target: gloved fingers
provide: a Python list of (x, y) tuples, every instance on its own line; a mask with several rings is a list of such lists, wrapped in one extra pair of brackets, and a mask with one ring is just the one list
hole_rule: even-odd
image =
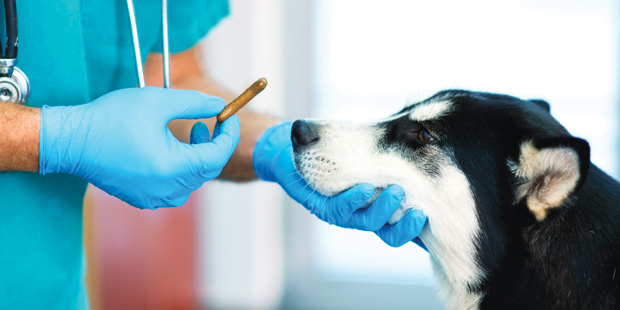
[(221, 137), (223, 137), (219, 140), (226, 140), (226, 138), (221, 136), (226, 136), (233, 139), (234, 145), (231, 149), (234, 149), (239, 139), (240, 135), (240, 121), (237, 115), (232, 115), (225, 121), (223, 123), (217, 122), (216, 127), (214, 131), (215, 133), (217, 130), (217, 134), (214, 134), (212, 141), (217, 144), (221, 144), (223, 142), (215, 142)]
[(192, 127), (190, 135), (190, 144), (194, 144), (205, 143), (210, 141), (209, 132), (208, 128), (204, 122), (199, 121)]
[[(281, 160), (268, 166), (263, 167), (269, 170), (265, 174), (273, 175), (276, 181), (285, 191), (289, 196), (299, 203), (305, 206), (305, 203), (312, 197), (318, 195), (314, 189), (310, 187), (297, 171), (294, 166), (292, 156), (290, 155), (293, 151), (284, 149), (280, 155), (285, 157), (281, 158)], [(276, 168), (272, 168), (272, 166), (277, 166)]]
[(362, 230), (375, 231), (381, 229), (398, 209), (402, 201), (404, 194), (404, 190), (399, 185), (391, 185), (366, 209), (357, 211), (351, 216), (351, 227)]
[(171, 199), (166, 200), (167, 204), (165, 207), (178, 207), (183, 205), (186, 203), (190, 196), (190, 193)]
[(412, 209), (403, 216), (400, 221), (393, 225), (387, 225), (375, 232), (384, 242), (393, 247), (399, 247), (415, 239), (422, 231), (426, 223), (426, 217), (420, 210)]
[(163, 100), (159, 99), (160, 105), (157, 107), (164, 110), (166, 119), (168, 121), (175, 119), (189, 119), (210, 118), (215, 116), (222, 111), (225, 106), (225, 102), (222, 98), (210, 96), (197, 91), (185, 90), (171, 90), (167, 89), (162, 91), (162, 93), (167, 95)]
[(282, 122), (271, 126), (264, 131), (256, 143), (253, 154), (253, 167), (259, 179), (271, 182), (278, 182), (285, 190), (287, 187), (287, 182), (285, 179), (289, 173), (284, 173), (279, 163), (281, 160), (290, 162), (283, 163), (294, 169), (292, 162), (291, 122)]
[(220, 168), (224, 166), (232, 154), (239, 141), (240, 135), (240, 127), (239, 118), (235, 114), (221, 124), (221, 131), (219, 135), (213, 138), (211, 142), (200, 144), (195, 144), (191, 146), (200, 154), (196, 157), (200, 162), (202, 168), (207, 172), (212, 170), (215, 168)]
[(257, 145), (261, 145), (263, 148), (258, 150), (266, 149), (265, 148), (267, 145), (267, 149), (276, 150), (292, 145), (291, 136), (291, 132), (292, 124), (289, 120), (281, 123), (274, 125), (266, 130)]
[(215, 128), (214, 126), (213, 138), (214, 138), (219, 135), (221, 131), (221, 127), (222, 123), (220, 121), (216, 121)]
[[(354, 212), (366, 204), (372, 196), (374, 192), (374, 188), (371, 184), (365, 183), (361, 183), (346, 191), (333, 197), (329, 198), (328, 203), (325, 203), (325, 209), (320, 211), (326, 215), (327, 221), (331, 224), (335, 224), (341, 226), (345, 226), (359, 229), (363, 229), (365, 225), (359, 225), (359, 227), (351, 226), (351, 220)], [(319, 211), (317, 210), (317, 216)]]
[(282, 173), (286, 175), (280, 177), (277, 182), (285, 191), (289, 196), (297, 202), (303, 205), (308, 209), (307, 205), (309, 200), (313, 197), (318, 195), (297, 172), (296, 170), (288, 170), (284, 169)]

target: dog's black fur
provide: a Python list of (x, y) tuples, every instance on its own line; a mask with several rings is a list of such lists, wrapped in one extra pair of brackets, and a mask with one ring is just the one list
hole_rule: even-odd
[[(448, 100), (453, 102), (453, 110), (445, 116), (422, 124), (413, 124), (405, 117), (380, 124), (388, 129), (382, 144), (405, 144), (414, 149), (423, 145), (420, 141), (408, 141), (402, 134), (411, 131), (403, 126), (423, 126), (440, 137), (441, 143), (453, 150), (456, 163), (470, 182), (476, 204), (481, 229), (476, 243), (478, 264), (484, 269), (482, 281), (469, 287), (471, 291), (480, 293), (483, 297), (480, 304), (480, 309), (620, 309), (620, 184), (590, 162), (588, 142), (573, 137), (549, 114), (549, 105), (541, 100), (524, 101), (510, 96), (454, 90), (437, 93), (428, 100)], [(564, 146), (574, 149), (579, 158), (580, 180), (568, 198), (558, 207), (549, 209), (544, 219), (537, 221), (526, 205), (525, 200), (515, 201), (514, 189), (519, 181), (506, 163), (509, 159), (518, 162), (521, 142), (531, 140), (537, 148)]]
[[(391, 117), (377, 123), (353, 125), (327, 121), (296, 121), (292, 130), (296, 168), (314, 189), (326, 195), (337, 193), (361, 181), (376, 181), (378, 186), (388, 186), (390, 181), (403, 186), (406, 194), (401, 209), (417, 207), (428, 213), (428, 224), (420, 237), (427, 245), (439, 280), (440, 290), (452, 309), (620, 309), (620, 184), (590, 162), (590, 150), (587, 142), (573, 136), (551, 116), (549, 104), (541, 100), (524, 100), (504, 95), (448, 89), (426, 100), (406, 107)], [(330, 158), (339, 169), (324, 165), (322, 158)], [(340, 146), (351, 142), (350, 148)]]

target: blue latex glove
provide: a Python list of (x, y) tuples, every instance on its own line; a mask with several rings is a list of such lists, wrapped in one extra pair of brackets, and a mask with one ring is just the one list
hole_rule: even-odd
[(391, 246), (397, 247), (415, 239), (420, 234), (426, 223), (426, 217), (420, 210), (411, 210), (395, 225), (386, 225), (390, 218), (400, 206), (405, 191), (398, 185), (389, 186), (367, 209), (358, 210), (366, 204), (375, 192), (371, 184), (360, 184), (336, 196), (328, 197), (319, 194), (312, 190), (296, 171), (293, 161), (293, 154), (291, 138), (291, 122), (285, 122), (268, 128), (257, 143), (253, 157), (254, 168), (259, 178), (266, 181), (276, 182), (286, 191), (288, 195), (301, 204), (323, 221), (342, 227), (375, 232), (382, 240)]
[(218, 176), (231, 155), (239, 140), (239, 119), (234, 115), (221, 124), (221, 133), (210, 142), (190, 145), (178, 141), (167, 128), (168, 121), (179, 118), (192, 119), (214, 117), (226, 106), (222, 99), (206, 95), (196, 91), (174, 90), (148, 87), (140, 89), (127, 89), (111, 92), (88, 104), (72, 106), (43, 107), (41, 111), (39, 170), (40, 174), (55, 173), (66, 173), (75, 175), (138, 208), (150, 208), (179, 206), (186, 202), (190, 194), (205, 182)]

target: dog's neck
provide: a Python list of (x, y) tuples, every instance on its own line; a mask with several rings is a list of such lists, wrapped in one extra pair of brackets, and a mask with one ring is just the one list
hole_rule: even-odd
[(441, 192), (433, 193), (428, 188), (409, 186), (410, 192), (406, 192), (404, 203), (410, 203), (422, 208), (428, 218), (428, 222), (420, 237), (428, 249), (434, 267), (434, 271), (440, 282), (440, 293), (446, 301), (449, 309), (477, 309), (483, 295), (473, 290), (481, 281), (484, 272), (478, 262), (475, 243), (480, 229), (476, 206), (469, 184), (462, 172), (454, 167), (447, 166), (443, 171), (443, 183), (435, 188), (450, 188), (450, 195)]
[[(447, 309), (478, 309), (481, 300), (483, 295), (472, 290), (480, 281), (482, 272), (475, 259), (465, 253), (461, 253), (462, 247), (455, 248), (450, 246), (454, 244), (454, 239), (449, 243), (444, 242), (439, 238), (434, 235), (436, 230), (441, 230), (440, 228), (429, 227), (419, 236), (426, 246), (429, 252), (433, 266), (434, 273), (439, 282), (440, 292), (441, 297), (445, 300)], [(458, 231), (454, 231), (450, 234), (458, 235)]]

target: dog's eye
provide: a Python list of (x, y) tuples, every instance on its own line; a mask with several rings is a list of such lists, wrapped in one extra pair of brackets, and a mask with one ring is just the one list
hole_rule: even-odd
[(419, 131), (418, 135), (418, 139), (423, 142), (428, 142), (433, 140), (433, 138), (429, 132), (424, 128), (423, 128)]

